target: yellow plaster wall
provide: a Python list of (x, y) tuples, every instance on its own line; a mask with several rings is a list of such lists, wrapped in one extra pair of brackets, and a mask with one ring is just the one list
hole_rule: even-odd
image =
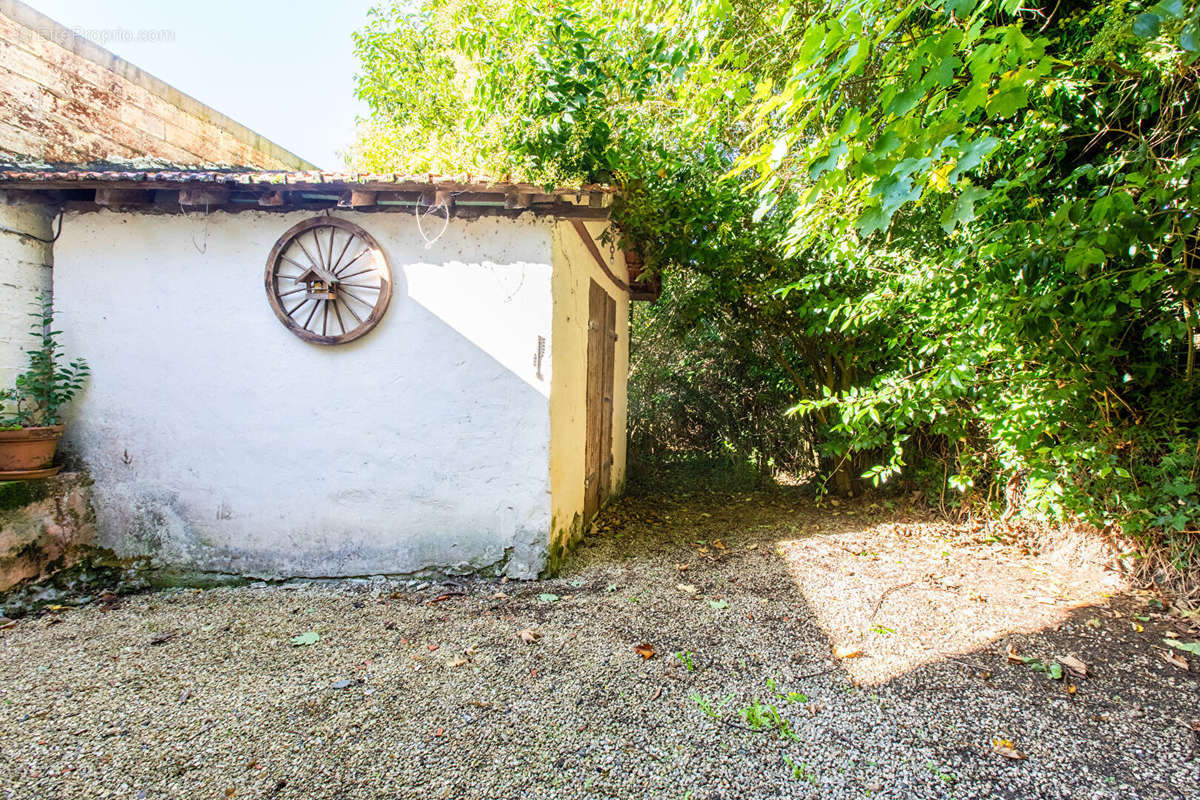
[[(552, 244), (553, 274), (551, 284), (554, 312), (549, 350), (552, 369), (550, 400), (550, 479), (552, 499), (552, 525), (549, 569), (554, 570), (573, 541), (582, 535), (584, 503), (589, 282), (594, 279), (616, 300), (616, 340), (614, 369), (612, 495), (619, 494), (624, 487), (626, 466), (627, 382), (629, 355), (629, 293), (618, 286), (600, 269), (569, 220), (555, 223)], [(623, 278), (627, 275), (623, 253), (599, 241), (597, 245), (614, 275)], [(608, 223), (588, 222), (588, 230), (597, 240)]]

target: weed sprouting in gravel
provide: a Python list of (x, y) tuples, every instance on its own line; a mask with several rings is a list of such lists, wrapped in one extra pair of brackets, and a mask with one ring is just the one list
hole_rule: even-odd
[(786, 754), (783, 754), (783, 759), (790, 769), (791, 777), (795, 780), (804, 780), (816, 786), (817, 781), (815, 776), (811, 771), (807, 763), (802, 762), (798, 764), (790, 757)]
[(718, 702), (714, 703), (698, 692), (691, 695), (690, 699), (697, 704), (701, 711), (711, 718), (719, 720), (720, 716), (718, 709), (722, 708), (732, 702), (734, 695), (731, 693), (722, 700)]
[(749, 727), (754, 730), (774, 730), (781, 738), (791, 741), (799, 741), (799, 737), (793, 730), (790, 720), (784, 717), (773, 704), (755, 700), (739, 710), (739, 714), (744, 717)]

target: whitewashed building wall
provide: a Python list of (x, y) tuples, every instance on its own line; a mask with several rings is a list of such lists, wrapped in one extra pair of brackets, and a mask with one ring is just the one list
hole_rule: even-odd
[[(410, 214), (339, 212), (376, 237), (390, 262), (395, 287), (389, 310), (374, 331), (345, 346), (319, 346), (302, 341), (282, 326), (269, 308), (263, 286), (265, 258), (280, 234), (312, 213), (147, 214), (104, 211), (67, 214), (54, 258), (54, 293), (67, 351), (88, 357), (93, 376), (72, 410), (67, 444), (83, 459), (93, 478), (99, 542), (123, 555), (146, 554), (172, 566), (267, 577), (404, 573), (435, 567), (467, 571), (494, 568), (514, 577), (534, 577), (545, 564), (551, 522), (550, 441), (552, 221), (544, 218), (453, 220), (440, 241), (426, 249)], [(546, 351), (538, 364), (539, 336)]]

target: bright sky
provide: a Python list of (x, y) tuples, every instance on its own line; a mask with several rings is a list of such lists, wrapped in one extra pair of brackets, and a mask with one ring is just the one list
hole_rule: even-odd
[[(337, 169), (344, 165), (338, 153), (352, 142), (355, 116), (367, 113), (352, 93), (357, 63), (353, 56), (351, 33), (362, 25), (373, 0), (338, 0), (318, 3), (311, 0), (108, 0), (24, 0), (29, 5), (63, 25), (84, 34), (118, 56), (322, 168)], [(156, 41), (138, 41), (138, 33), (143, 30), (168, 31)]]

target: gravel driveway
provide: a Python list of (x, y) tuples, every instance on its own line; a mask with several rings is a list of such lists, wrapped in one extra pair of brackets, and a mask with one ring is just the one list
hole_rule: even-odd
[(555, 580), (523, 584), (469, 579), (427, 583), (377, 580), (146, 594), (25, 619), (0, 633), (0, 798), (722, 798), (859, 797), (1200, 798), (1200, 659), (1163, 643), (1197, 641), (1195, 622), (1163, 613), (1086, 562), (1074, 565), (1065, 553), (1034, 553), (994, 532), (939, 524), (910, 511), (863, 505), (822, 509), (776, 494), (622, 501)]

